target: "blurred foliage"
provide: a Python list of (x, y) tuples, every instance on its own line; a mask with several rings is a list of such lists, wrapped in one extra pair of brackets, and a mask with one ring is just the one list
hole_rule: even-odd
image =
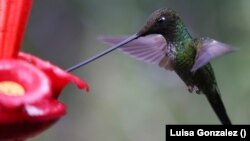
[[(153, 0), (102, 0), (35, 0), (23, 48), (24, 51), (37, 55), (54, 63), (63, 68), (69, 67), (76, 63), (104, 50), (108, 47), (100, 43), (96, 38), (101, 35), (116, 35), (133, 34), (143, 25), (148, 15), (155, 10), (162, 7), (168, 7), (176, 10), (182, 18), (193, 37), (207, 36), (229, 44), (238, 49), (238, 52), (220, 58), (212, 62), (225, 105), (233, 124), (250, 124), (250, 113), (249, 109), (250, 93), (250, 82), (249, 78), (250, 67), (249, 62), (250, 56), (249, 41), (250, 31), (250, 20), (249, 15), (250, 1), (242, 0), (205, 0), (201, 1), (197, 0)], [(135, 60), (116, 51), (72, 73), (85, 79), (91, 85), (91, 93), (80, 91), (71, 85), (64, 90), (61, 98), (68, 106), (68, 114), (64, 117), (54, 126), (43, 134), (32, 140), (38, 141), (42, 140), (65, 141), (99, 141), (103, 140), (116, 141), (142, 141), (164, 140), (165, 124), (220, 124), (216, 116), (203, 95), (189, 94), (185, 85), (174, 72), (168, 72), (153, 65), (146, 64)]]

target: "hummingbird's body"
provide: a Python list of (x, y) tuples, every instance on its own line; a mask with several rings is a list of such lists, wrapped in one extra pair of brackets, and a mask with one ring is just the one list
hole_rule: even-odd
[(209, 38), (199, 38), (195, 39), (191, 37), (182, 21), (175, 11), (165, 8), (154, 11), (149, 17), (146, 23), (139, 32), (129, 37), (103, 37), (102, 40), (107, 43), (115, 46), (89, 59), (82, 63), (72, 67), (68, 71), (74, 70), (118, 48), (125, 53), (139, 60), (153, 64), (158, 64), (159, 66), (171, 71), (175, 71), (188, 87), (189, 92), (203, 93), (206, 97), (217, 115), (223, 124), (231, 124), (220, 96), (220, 94), (215, 77), (211, 64), (208, 62), (217, 57), (231, 52), (235, 50), (225, 44)]
[(194, 64), (198, 45), (201, 39), (187, 39), (185, 40), (175, 44), (174, 43), (176, 52), (170, 56), (175, 56), (171, 62), (172, 66), (174, 70), (183, 81), (184, 81), (188, 88), (189, 92), (193, 92), (194, 91), (198, 94), (203, 93), (206, 97), (223, 124), (231, 124), (231, 122), (226, 112), (225, 108), (221, 99), (219, 90), (217, 84), (213, 69), (210, 63), (206, 64), (206, 65), (199, 69), (194, 73), (190, 71), (192, 68)]
[(168, 43), (169, 48), (166, 52), (167, 59), (169, 57), (170, 64), (167, 69), (174, 70), (183, 81), (184, 81), (188, 88), (189, 92), (193, 92), (194, 90), (197, 94), (204, 93), (208, 100), (223, 124), (232, 124), (228, 117), (224, 106), (222, 102), (214, 73), (212, 67), (210, 63), (208, 63), (199, 69), (195, 73), (189, 70), (193, 69), (192, 68), (195, 62), (196, 55), (201, 43), (205, 41), (209, 41), (209, 38), (205, 38), (193, 39), (188, 32), (186, 28), (179, 18), (174, 25), (173, 23), (172, 31), (167, 31), (172, 33), (171, 34), (167, 33), (163, 34), (162, 35)]

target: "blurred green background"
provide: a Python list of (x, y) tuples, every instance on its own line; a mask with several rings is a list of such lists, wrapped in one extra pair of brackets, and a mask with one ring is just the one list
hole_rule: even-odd
[[(135, 33), (144, 23), (149, 14), (159, 8), (168, 7), (177, 11), (194, 37), (207, 36), (229, 44), (238, 49), (239, 52), (216, 59), (212, 63), (227, 111), (234, 124), (250, 124), (250, 67), (249, 63), (250, 57), (250, 19), (249, 15), (250, 1), (242, 0), (202, 0), (153, 0), (102, 0), (34, 0), (33, 7), (27, 30), (23, 47), (24, 51), (34, 54), (65, 69), (108, 48), (109, 47), (96, 40), (99, 35), (127, 35)], [(71, 84), (63, 92), (60, 99), (68, 105), (68, 114), (47, 131), (31, 140), (38, 141), (42, 140), (59, 141), (136, 141), (140, 140), (147, 141), (159, 141), (165, 139), (165, 124), (221, 124), (203, 95), (190, 94), (184, 84), (175, 73), (166, 71), (156, 66), (137, 61), (117, 51), (116, 51), (78, 70), (73, 72), (88, 82), (91, 88), (90, 94), (79, 90)]]

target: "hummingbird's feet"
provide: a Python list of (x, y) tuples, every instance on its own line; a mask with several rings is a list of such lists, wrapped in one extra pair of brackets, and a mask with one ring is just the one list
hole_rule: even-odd
[(193, 93), (194, 90), (196, 93), (197, 94), (201, 94), (201, 92), (197, 86), (193, 85), (188, 85), (187, 88), (188, 86), (188, 91), (191, 93)]
[(188, 90), (191, 94), (193, 91), (193, 86), (188, 85), (187, 88), (188, 86)]

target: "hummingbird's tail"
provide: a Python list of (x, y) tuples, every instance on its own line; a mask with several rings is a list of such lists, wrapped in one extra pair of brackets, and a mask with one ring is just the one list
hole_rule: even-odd
[(205, 94), (210, 104), (218, 117), (223, 125), (232, 125), (232, 124), (228, 116), (225, 108), (221, 98), (217, 89), (215, 91), (208, 93)]

